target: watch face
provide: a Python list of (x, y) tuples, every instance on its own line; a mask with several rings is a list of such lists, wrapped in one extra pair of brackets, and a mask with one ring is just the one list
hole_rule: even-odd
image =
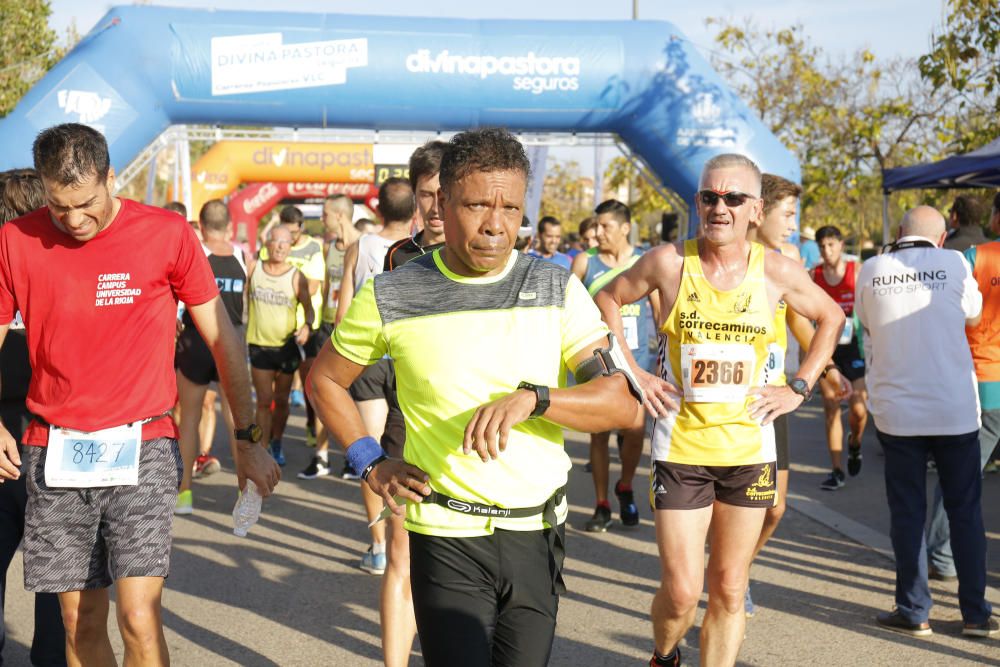
[(261, 427), (253, 423), (248, 429), (250, 437), (250, 441), (254, 443), (258, 443), (262, 441), (263, 433)]
[(792, 380), (789, 384), (790, 387), (794, 392), (804, 396), (808, 394), (808, 385), (806, 381), (800, 378), (797, 378)]

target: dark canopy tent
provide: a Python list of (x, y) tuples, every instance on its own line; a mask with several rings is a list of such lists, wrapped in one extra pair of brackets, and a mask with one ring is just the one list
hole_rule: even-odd
[(884, 232), (884, 240), (888, 241), (889, 228), (888, 211), (888, 195), (892, 192), (907, 189), (944, 189), (986, 187), (987, 188), (1000, 187), (1000, 137), (985, 146), (966, 154), (954, 156), (933, 163), (883, 170), (884, 206), (883, 210)]

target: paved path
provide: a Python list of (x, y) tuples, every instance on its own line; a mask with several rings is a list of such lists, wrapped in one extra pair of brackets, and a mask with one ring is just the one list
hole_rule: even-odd
[[(230, 511), (235, 500), (234, 477), (226, 471), (195, 484), (196, 515), (176, 519), (172, 569), (164, 599), (167, 636), (174, 665), (338, 665), (379, 665), (377, 579), (356, 568), (366, 542), (357, 484), (330, 477), (306, 483), (294, 478), (311, 454), (300, 442), (302, 417), (292, 419), (285, 478), (276, 497), (266, 502), (262, 522), (244, 539), (232, 536)], [(791, 509), (752, 572), (752, 593), (761, 610), (749, 623), (747, 639), (740, 655), (740, 665), (792, 666), (829, 663), (859, 665), (1000, 665), (1000, 642), (962, 639), (954, 584), (934, 584), (933, 637), (920, 641), (877, 629), (872, 617), (892, 604), (892, 561), (884, 554), (888, 521), (878, 448), (870, 429), (865, 439), (864, 471), (834, 494), (817, 489), (827, 471), (821, 409), (816, 401), (794, 416)], [(631, 530), (616, 524), (609, 533), (595, 536), (584, 533), (581, 527), (592, 512), (590, 479), (581, 469), (587, 458), (586, 439), (574, 434), (567, 445), (575, 464), (571, 473), (567, 571), (568, 594), (562, 601), (551, 665), (608, 667), (645, 664), (651, 649), (648, 609), (659, 576), (650, 512), (643, 508), (641, 525)], [(26, 665), (31, 631), (30, 598), (17, 583), (23, 578), (20, 555), (10, 567), (7, 612), (10, 634), (4, 658), (11, 665)], [(987, 477), (984, 501), (990, 538), (990, 584), (1000, 585), (1000, 474)], [(685, 640), (687, 664), (697, 664), (697, 633), (693, 630)], [(113, 642), (120, 658), (121, 645), (112, 619)], [(417, 645), (410, 664), (422, 665)], [(223, 470), (232, 470), (226, 456)], [(645, 458), (641, 475), (649, 471)], [(342, 457), (334, 456), (337, 471)]]

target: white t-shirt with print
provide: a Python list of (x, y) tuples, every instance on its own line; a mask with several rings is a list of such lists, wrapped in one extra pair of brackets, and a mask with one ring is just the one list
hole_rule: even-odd
[[(965, 333), (965, 320), (980, 315), (983, 299), (968, 263), (960, 252), (934, 247), (917, 246), (887, 252), (864, 262), (857, 280), (855, 309), (863, 328), (869, 408), (878, 430), (894, 436), (958, 435), (978, 430), (981, 424), (975, 372)], [(914, 236), (901, 238), (899, 245), (927, 240)]]

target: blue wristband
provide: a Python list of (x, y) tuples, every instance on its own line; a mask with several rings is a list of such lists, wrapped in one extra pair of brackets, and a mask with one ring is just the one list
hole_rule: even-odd
[(387, 454), (373, 437), (366, 436), (357, 440), (348, 447), (345, 453), (345, 457), (354, 471), (359, 474), (366, 470), (375, 460), (381, 457), (386, 458)]

